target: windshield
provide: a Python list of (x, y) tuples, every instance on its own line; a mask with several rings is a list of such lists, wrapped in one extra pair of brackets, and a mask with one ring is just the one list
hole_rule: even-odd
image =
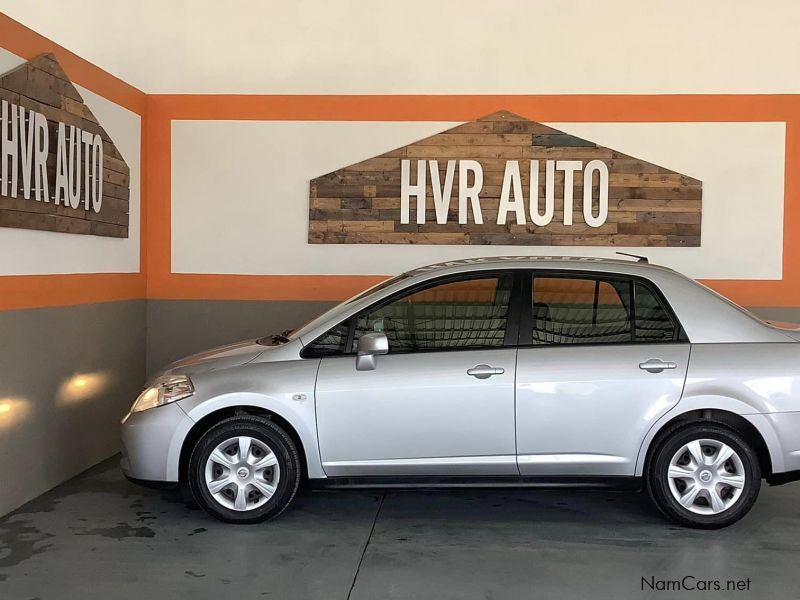
[(381, 282), (365, 290), (343, 302), (335, 306), (298, 329), (291, 333), (290, 337), (293, 339), (302, 336), (328, 321), (335, 321), (338, 315), (342, 314), (348, 310), (352, 304), (368, 296), (378, 292), (398, 282), (410, 277), (410, 273), (404, 273)]

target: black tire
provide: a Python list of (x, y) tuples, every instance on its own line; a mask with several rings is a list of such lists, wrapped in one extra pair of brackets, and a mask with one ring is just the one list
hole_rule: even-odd
[[(648, 492), (654, 503), (665, 516), (683, 526), (701, 529), (715, 529), (728, 526), (736, 522), (749, 512), (757, 498), (761, 487), (761, 471), (757, 455), (749, 443), (738, 433), (724, 426), (712, 423), (677, 426), (667, 432), (658, 444), (651, 457), (646, 475)], [(724, 443), (734, 450), (741, 460), (745, 482), (739, 497), (732, 506), (716, 514), (698, 514), (686, 508), (672, 495), (667, 474), (671, 460), (684, 444), (701, 439), (714, 440)], [(723, 486), (720, 493), (726, 492)]]
[[(212, 516), (224, 522), (230, 523), (249, 524), (261, 522), (274, 518), (286, 509), (296, 494), (301, 478), (301, 462), (296, 446), (284, 430), (267, 418), (255, 416), (236, 416), (224, 420), (214, 425), (198, 440), (190, 456), (188, 476), (191, 492), (196, 502)], [(209, 457), (216, 447), (227, 440), (239, 436), (248, 436), (264, 443), (271, 449), (277, 459), (280, 475), (273, 495), (262, 505), (250, 510), (239, 511), (225, 506), (216, 500), (207, 487), (205, 477), (205, 468)]]

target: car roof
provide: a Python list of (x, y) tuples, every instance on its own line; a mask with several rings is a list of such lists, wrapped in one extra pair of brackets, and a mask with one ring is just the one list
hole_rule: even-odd
[(620, 259), (596, 257), (568, 256), (531, 256), (507, 255), (469, 258), (435, 263), (411, 269), (404, 274), (408, 277), (412, 277), (425, 274), (436, 274), (450, 272), (461, 272), (478, 266), (482, 269), (505, 268), (533, 268), (601, 270), (609, 268), (616, 272), (625, 271), (633, 273), (638, 272), (666, 271), (676, 273), (671, 269), (665, 266), (650, 264), (642, 260)]

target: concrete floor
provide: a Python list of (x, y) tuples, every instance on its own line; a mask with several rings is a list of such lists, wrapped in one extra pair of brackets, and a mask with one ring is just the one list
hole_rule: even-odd
[(425, 492), (303, 492), (277, 521), (253, 526), (226, 526), (185, 505), (173, 494), (143, 489), (124, 481), (113, 459), (68, 482), (0, 520), (0, 596), (3, 600), (120, 599), (142, 600), (252, 598), (345, 600), (401, 598), (415, 599), (652, 598), (727, 597), (725, 593), (642, 591), (642, 577), (664, 580), (692, 577), (721, 580), (750, 578), (750, 591), (735, 592), (735, 598), (797, 598), (797, 572), (800, 556), (800, 484), (765, 489), (750, 516), (728, 530), (705, 532), (679, 528), (663, 521), (641, 494), (603, 492), (500, 490)]

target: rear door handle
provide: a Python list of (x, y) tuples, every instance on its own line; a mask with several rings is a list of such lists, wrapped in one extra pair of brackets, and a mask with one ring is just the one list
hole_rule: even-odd
[(677, 369), (677, 363), (669, 361), (663, 361), (659, 359), (650, 359), (639, 364), (639, 368), (647, 371), (651, 373), (659, 373), (665, 370)]
[(494, 375), (499, 375), (504, 373), (504, 369), (490, 366), (485, 364), (480, 364), (467, 370), (468, 375), (481, 379), (486, 379)]

